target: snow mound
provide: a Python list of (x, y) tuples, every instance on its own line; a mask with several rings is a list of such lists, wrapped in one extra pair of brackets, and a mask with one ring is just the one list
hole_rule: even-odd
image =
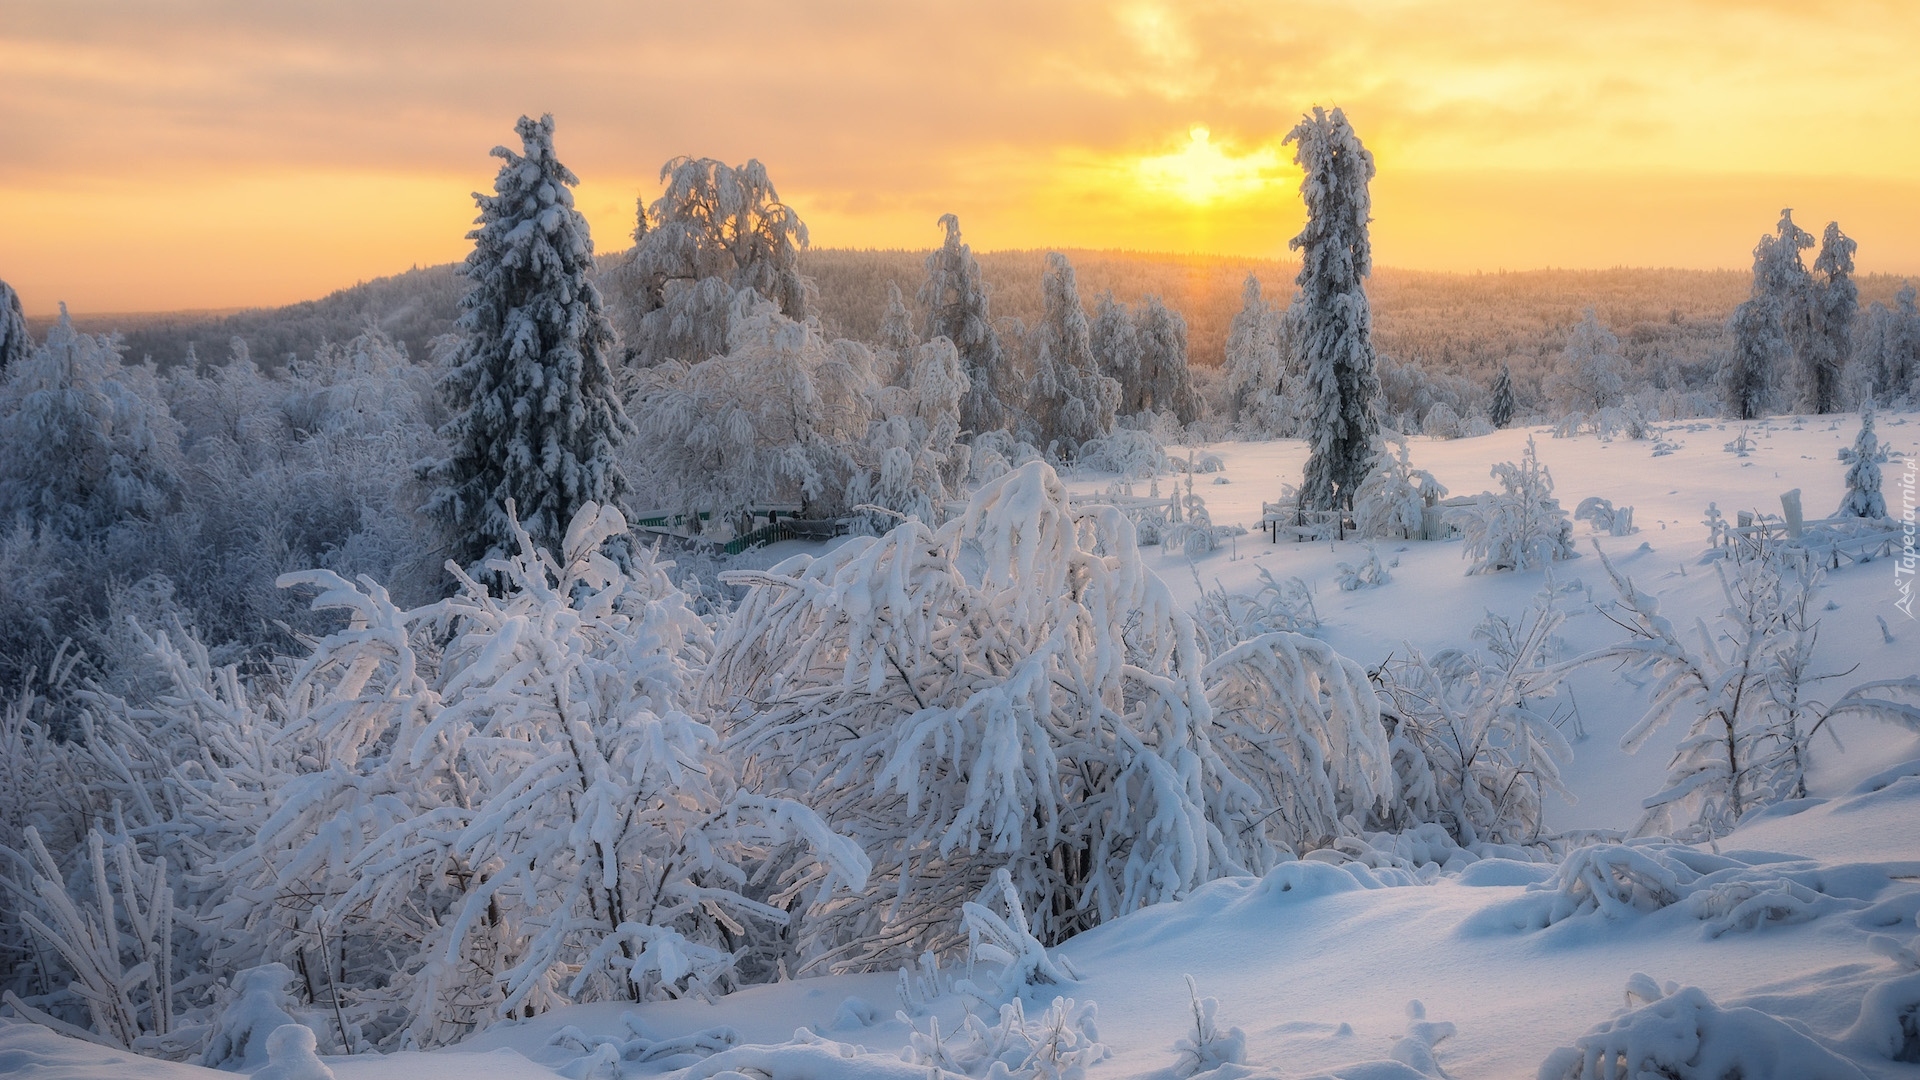
[[(1721, 1080), (1727, 1076), (1747, 1080), (1863, 1080), (1865, 1073), (1777, 1017), (1748, 1007), (1721, 1008), (1697, 987), (1679, 988), (1596, 1026), (1570, 1046), (1551, 1053), (1538, 1072), (1539, 1080), (1613, 1080), (1661, 1077), (1677, 1080)], [(1650, 992), (1651, 979), (1639, 975), (1629, 982), (1630, 995)]]

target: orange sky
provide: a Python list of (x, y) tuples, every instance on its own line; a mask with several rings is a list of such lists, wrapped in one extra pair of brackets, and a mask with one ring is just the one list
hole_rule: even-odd
[(1785, 204), (1812, 231), (1834, 218), (1858, 241), (1860, 270), (1920, 274), (1920, 5), (1903, 1), (1234, 0), (1095, 4), (1021, 0), (579, 4), (536, 18), (526, 3), (0, 0), (0, 272), (36, 314), (64, 299), (78, 312), (276, 304), (316, 296), (353, 281), (463, 256), (473, 191), (491, 183), (490, 147), (507, 139), (519, 113), (554, 112), (560, 156), (584, 179), (577, 195), (603, 251), (626, 246), (635, 195), (654, 196), (660, 163), (677, 154), (761, 160), (821, 246), (930, 247), (940, 213), (957, 212), (975, 248), (1095, 247), (1281, 256), (1302, 214), (1284, 134), (1312, 104), (1341, 105), (1376, 156), (1374, 251), (1380, 265), (1453, 270), (1636, 265), (1739, 268)]

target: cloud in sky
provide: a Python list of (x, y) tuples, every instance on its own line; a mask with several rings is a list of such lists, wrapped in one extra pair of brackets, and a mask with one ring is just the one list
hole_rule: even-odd
[(562, 158), (585, 180), (578, 195), (603, 249), (625, 246), (635, 196), (653, 197), (661, 163), (678, 154), (761, 160), (825, 246), (930, 246), (939, 214), (957, 211), (977, 248), (1073, 246), (1281, 254), (1301, 215), (1284, 135), (1312, 104), (1341, 105), (1377, 157), (1375, 250), (1381, 264), (1449, 269), (1614, 265), (1738, 266), (1784, 204), (1812, 223), (1836, 217), (1860, 242), (1863, 269), (1920, 272), (1920, 7), (1895, 0), (1837, 2), (1261, 0), (1165, 3), (899, 2), (585, 3), (552, 14), (496, 3), (0, 2), (0, 271), (38, 311), (65, 297), (83, 311), (287, 302), (361, 278), (461, 256), (474, 191), (490, 183), (493, 147), (521, 113), (554, 112)]

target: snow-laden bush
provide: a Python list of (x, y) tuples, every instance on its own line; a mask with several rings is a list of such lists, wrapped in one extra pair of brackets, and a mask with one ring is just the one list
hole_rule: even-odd
[(749, 588), (710, 665), (706, 688), (749, 775), (816, 808), (830, 823), (856, 837), (874, 860), (875, 891), (803, 915), (797, 940), (808, 963), (825, 966), (898, 965), (928, 949), (951, 953), (961, 945), (949, 916), (1005, 866), (1038, 938), (1050, 944), (1127, 911), (1174, 896), (1220, 873), (1257, 862), (1253, 839), (1238, 832), (1253, 793), (1225, 770), (1212, 744), (1213, 723), (1192, 624), (1140, 559), (1132, 526), (1111, 506), (1074, 515), (1057, 475), (1035, 461), (978, 490), (964, 513), (937, 530), (910, 520), (877, 539), (855, 539), (819, 556), (799, 555), (767, 571), (730, 573), (724, 579)]
[(1385, 585), (1391, 581), (1391, 576), (1387, 568), (1380, 561), (1378, 551), (1369, 544), (1366, 558), (1356, 563), (1337, 563), (1337, 583), (1342, 591), (1353, 591)]
[(969, 1012), (956, 1032), (942, 1037), (937, 1018), (930, 1018), (926, 1032), (914, 1026), (903, 1058), (912, 1064), (927, 1067), (938, 1073), (1003, 1080), (1084, 1080), (1087, 1068), (1111, 1056), (1095, 1029), (1096, 1006), (1092, 1003), (1077, 1004), (1072, 998), (1056, 997), (1040, 1016), (1028, 1019), (1024, 1003), (1019, 997), (1000, 1007), (997, 1022), (988, 1023)]
[[(127, 1049), (161, 1053), (174, 1048), (169, 1038), (179, 1021), (175, 1008), (173, 883), (164, 858), (151, 863), (136, 851), (123, 826), (109, 841), (96, 827), (88, 830), (81, 879), (73, 891), (34, 826), (25, 827), (26, 852), (0, 849), (31, 873), (27, 886), (0, 875), (0, 886), (27, 902), (18, 916), (43, 950), (57, 954), (72, 979), (71, 990), (87, 1004), (92, 1031), (109, 1043)], [(47, 1017), (14, 998), (9, 990), (9, 1004), (33, 1020)]]
[(1411, 467), (1407, 440), (1403, 436), (1389, 440), (1394, 444), (1391, 450), (1383, 443), (1375, 458), (1374, 466), (1356, 493), (1353, 511), (1356, 533), (1364, 538), (1419, 539), (1425, 535), (1425, 511), (1447, 495), (1447, 490), (1428, 471)]
[(1189, 974), (1185, 979), (1189, 993), (1193, 1025), (1189, 1033), (1175, 1042), (1173, 1049), (1178, 1057), (1173, 1072), (1180, 1080), (1230, 1064), (1240, 1064), (1245, 1061), (1246, 1035), (1239, 1027), (1230, 1027), (1222, 1031), (1217, 1020), (1218, 1000), (1212, 997), (1200, 998), (1194, 978)]
[(1004, 868), (997, 871), (979, 898), (963, 905), (961, 920), (968, 936), (967, 967), (970, 973), (981, 963), (998, 965), (999, 970), (993, 979), (991, 998), (1005, 1001), (1033, 986), (1070, 984), (1079, 980), (1065, 959), (1051, 955), (1034, 935), (1010, 875)]
[[(718, 989), (773, 973), (778, 961), (768, 944), (787, 921), (788, 881), (750, 879), (744, 867), (774, 848), (816, 852), (819, 890), (863, 884), (865, 859), (800, 805), (738, 790), (709, 728), (689, 714), (690, 668), (705, 653), (705, 629), (649, 554), (623, 546), (625, 523), (616, 510), (589, 505), (576, 516), (558, 560), (535, 549), (523, 532), (519, 556), (489, 565), (505, 589), (499, 594), (464, 576), (460, 593), (440, 604), (403, 613), (376, 587), (358, 588), (323, 570), (287, 579), (321, 589), (315, 605), (349, 612), (349, 628), (322, 641), (296, 676), (280, 741), (303, 747), (313, 764), (296, 759), (267, 795), (266, 815), (251, 842), (222, 867), (239, 886), (221, 912), (230, 932), (264, 934), (263, 948), (291, 951), (310, 933), (340, 942), (343, 951), (398, 959), (398, 971), (341, 971), (346, 997), (367, 1022), (398, 1023), (413, 1044), (435, 1045), (499, 1018), (536, 1014), (568, 1000), (622, 1000)], [(451, 638), (437, 657), (422, 656), (421, 636), (439, 625)]]
[(1144, 478), (1169, 469), (1169, 460), (1159, 440), (1150, 432), (1136, 429), (1120, 428), (1107, 435), (1089, 440), (1081, 444), (1077, 460), (1080, 465), (1088, 469), (1115, 473), (1128, 478)]
[(1537, 603), (1519, 620), (1492, 615), (1475, 630), (1481, 650), (1443, 650), (1430, 658), (1409, 646), (1404, 659), (1391, 659), (1377, 671), (1382, 707), (1391, 735), (1404, 823), (1439, 822), (1464, 847), (1481, 843), (1524, 844), (1538, 840), (1543, 830), (1543, 797), (1549, 794), (1565, 795), (1558, 768), (1573, 757), (1551, 705), (1565, 669), (1553, 663), (1554, 635), (1565, 617), (1548, 599)]
[(1576, 556), (1572, 541), (1571, 520), (1552, 494), (1554, 485), (1550, 472), (1539, 460), (1532, 437), (1519, 464), (1505, 462), (1494, 465), (1491, 474), (1503, 485), (1500, 493), (1483, 493), (1472, 504), (1447, 511), (1446, 524), (1459, 530), (1464, 541), (1463, 557), (1472, 560), (1468, 574), (1531, 569)]
[(1629, 506), (1615, 507), (1611, 501), (1602, 497), (1590, 496), (1577, 505), (1573, 520), (1589, 522), (1594, 532), (1617, 536), (1630, 535), (1638, 530), (1632, 521), (1633, 507)]
[[(138, 989), (169, 953), (131, 955), (172, 896), (174, 976), (164, 986), (180, 1015), (214, 1005), (211, 976), (279, 961), (300, 973), (303, 996), (330, 1012), (328, 1027), (347, 1045), (439, 1045), (502, 1017), (531, 1015), (570, 1000), (626, 1000), (717, 991), (776, 975), (788, 961), (788, 912), (863, 883), (866, 857), (800, 804), (744, 789), (712, 730), (693, 713), (692, 674), (708, 654), (708, 631), (648, 552), (633, 548), (617, 511), (591, 506), (578, 514), (558, 558), (536, 550), (523, 532), (519, 556), (490, 565), (498, 592), (465, 576), (455, 597), (403, 610), (379, 586), (313, 570), (287, 580), (321, 589), (315, 607), (345, 614), (347, 625), (250, 686), (188, 635), (146, 635), (156, 680), (138, 702), (96, 692), (80, 740), (32, 743), (35, 773), (5, 778), (10, 787), (56, 785), (36, 801), (9, 790), (9, 807), (66, 853), (85, 845), (85, 820), (122, 807), (129, 836), (176, 838), (165, 866), (136, 851), (120, 874), (140, 900), (120, 915), (137, 932), (118, 949), (95, 947), (80, 915), (50, 926), (81, 961), (100, 967), (131, 999), (144, 1033), (162, 1024)], [(57, 984), (71, 966), (49, 967), (68, 947), (48, 947), (6, 979), (9, 988)], [(72, 994), (35, 1004), (74, 1022)], [(86, 880), (70, 888), (80, 911), (102, 888)], [(100, 1034), (119, 1039), (110, 1017)]]
[(1396, 798), (1391, 751), (1377, 700), (1364, 669), (1322, 642), (1296, 634), (1276, 631), (1234, 646), (1209, 662), (1203, 674), (1216, 728), (1215, 744), (1231, 771), (1259, 793), (1260, 817), (1250, 824), (1277, 849), (1295, 852), (1321, 847), (1386, 815)]
[(1196, 627), (1208, 655), (1220, 655), (1239, 643), (1276, 631), (1312, 635), (1321, 625), (1310, 590), (1302, 578), (1277, 579), (1263, 566), (1258, 573), (1258, 589), (1229, 593), (1222, 584), (1209, 591), (1203, 588), (1193, 610)]
[(1805, 560), (1768, 545), (1756, 550), (1735, 546), (1732, 559), (1715, 563), (1725, 605), (1714, 627), (1699, 617), (1686, 629), (1664, 616), (1656, 599), (1640, 591), (1603, 556), (1603, 563), (1618, 593), (1608, 617), (1629, 633), (1625, 640), (1587, 655), (1583, 662), (1616, 664), (1639, 681), (1651, 680), (1648, 710), (1620, 741), (1624, 750), (1638, 751), (1664, 724), (1684, 719), (1687, 730), (1669, 766), (1665, 789), (1648, 799), (1639, 830), (1711, 837), (1725, 834), (1751, 808), (1804, 793), (1805, 748), (1812, 733), (1812, 703), (1802, 697), (1818, 624), (1809, 607), (1816, 573)]
[(1629, 982), (1629, 1000), (1644, 1002), (1594, 1027), (1568, 1047), (1555, 1050), (1540, 1066), (1539, 1080), (1618, 1080), (1645, 1077), (1740, 1078), (1744, 1080), (1862, 1080), (1861, 1070), (1775, 1015), (1747, 1007), (1722, 1008), (1698, 987), (1656, 987), (1652, 980), (1641, 974)]

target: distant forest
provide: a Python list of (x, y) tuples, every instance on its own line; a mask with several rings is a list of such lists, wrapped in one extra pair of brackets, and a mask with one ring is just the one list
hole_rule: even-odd
[[(1665, 361), (1688, 367), (1710, 366), (1730, 347), (1727, 319), (1751, 287), (1749, 271), (1660, 269), (1548, 270), (1463, 274), (1381, 268), (1370, 281), (1377, 346), (1384, 357), (1425, 371), (1485, 380), (1501, 361), (1509, 362), (1523, 388), (1548, 368), (1588, 306), (1621, 341), (1626, 358), (1636, 371), (1656, 369)], [(164, 370), (186, 359), (190, 346), (201, 363), (222, 363), (236, 337), (244, 339), (254, 359), (270, 370), (284, 366), (286, 356), (310, 356), (324, 342), (344, 343), (372, 325), (406, 348), (416, 360), (429, 357), (432, 339), (451, 330), (465, 286), (447, 263), (361, 283), (313, 301), (243, 311), (74, 315), (76, 330), (121, 333), (129, 361), (149, 357)], [(1068, 249), (1087, 306), (1108, 290), (1128, 305), (1155, 293), (1188, 321), (1190, 361), (1201, 368), (1221, 365), (1230, 319), (1240, 308), (1242, 282), (1249, 271), (1261, 280), (1267, 300), (1284, 309), (1291, 294), (1295, 264), (1237, 257)], [(891, 280), (911, 304), (925, 273), (926, 251), (815, 248), (803, 254), (801, 266), (818, 284), (822, 326), (831, 336), (876, 340)], [(1045, 249), (977, 253), (996, 316), (1032, 325), (1040, 318)], [(1880, 274), (1860, 277), (1860, 307), (1891, 303), (1902, 279)], [(44, 338), (52, 317), (29, 319), (35, 337)], [(600, 257), (608, 266), (623, 253)]]

